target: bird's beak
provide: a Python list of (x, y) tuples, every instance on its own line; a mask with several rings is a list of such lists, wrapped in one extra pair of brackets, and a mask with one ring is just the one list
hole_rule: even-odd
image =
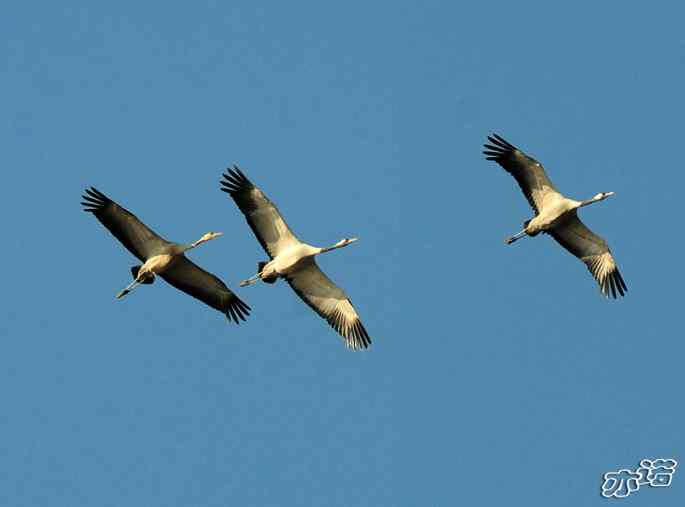
[(223, 235), (225, 233), (221, 232), (216, 232), (215, 235), (215, 237), (218, 237)]
[(358, 239), (357, 237), (353, 237), (348, 239), (348, 243), (351, 243), (359, 240)]
[(606, 194), (606, 198), (607, 197), (615, 195), (615, 192), (607, 192)]

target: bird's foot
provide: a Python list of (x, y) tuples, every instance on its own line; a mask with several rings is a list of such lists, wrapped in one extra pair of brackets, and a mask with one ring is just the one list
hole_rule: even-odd
[(240, 287), (243, 287), (251, 285), (257, 283), (261, 278), (261, 272), (253, 277), (242, 281), (239, 284)]
[(518, 233), (505, 239), (505, 243), (507, 244), (511, 244), (519, 239), (523, 238), (527, 233), (525, 229)]

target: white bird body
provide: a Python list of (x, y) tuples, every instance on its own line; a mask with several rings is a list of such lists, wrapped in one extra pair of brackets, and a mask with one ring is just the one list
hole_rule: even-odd
[(159, 254), (161, 255), (156, 255), (147, 260), (140, 268), (136, 277), (136, 279), (141, 279), (148, 275), (156, 275), (162, 273), (168, 269), (176, 257), (176, 255), (168, 254)]
[(297, 271), (307, 259), (313, 257), (321, 252), (321, 248), (314, 247), (305, 243), (299, 243), (290, 246), (281, 252), (272, 260), (265, 264), (260, 273), (262, 278), (270, 278), (274, 276), (284, 277)]
[(579, 201), (564, 197), (552, 183), (541, 164), (499, 136), (495, 135), (487, 137), (492, 144), (484, 144), (486, 159), (495, 161), (514, 177), (536, 214), (533, 218), (525, 222), (523, 230), (505, 240), (508, 245), (527, 235), (535, 236), (541, 232), (548, 233), (563, 247), (582, 261), (599, 284), (602, 295), (616, 297), (617, 293), (623, 296), (627, 289), (606, 241), (583, 224), (578, 217), (577, 209), (613, 196), (615, 192), (602, 192), (587, 200)]
[(543, 206), (540, 213), (530, 220), (525, 229), (528, 235), (534, 235), (550, 228), (555, 224), (565, 215), (581, 206), (582, 203), (565, 197), (557, 192), (550, 192), (543, 198)]
[(242, 212), (256, 237), (269, 256), (270, 261), (258, 263), (258, 273), (253, 277), (241, 282), (240, 286), (250, 285), (260, 280), (266, 283), (273, 283), (279, 278), (284, 278), (301, 299), (332, 326), (345, 340), (347, 346), (354, 349), (367, 348), (371, 341), (347, 295), (323, 273), (315, 262), (316, 255), (347, 246), (358, 238), (346, 238), (331, 246), (322, 248), (310, 245), (299, 240), (288, 226), (278, 210), (259, 188), (253, 185), (237, 167), (224, 174), (221, 190), (229, 194)]

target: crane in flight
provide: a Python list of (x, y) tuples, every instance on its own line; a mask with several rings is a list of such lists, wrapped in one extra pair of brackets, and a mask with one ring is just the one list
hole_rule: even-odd
[(508, 245), (527, 235), (533, 237), (542, 232), (549, 234), (563, 247), (583, 262), (599, 285), (601, 293), (606, 297), (624, 296), (627, 288), (606, 241), (583, 224), (576, 213), (579, 208), (605, 200), (615, 192), (600, 192), (590, 199), (581, 201), (570, 199), (561, 194), (552, 183), (541, 164), (499, 136), (494, 134), (488, 137), (490, 144), (484, 144), (486, 159), (495, 161), (514, 177), (535, 213), (533, 218), (524, 222), (524, 229), (505, 240)]
[(84, 211), (92, 213), (142, 264), (131, 267), (133, 282), (115, 296), (120, 299), (142, 284), (152, 284), (158, 275), (169, 284), (225, 314), (228, 320), (237, 324), (248, 316), (251, 308), (241, 300), (217, 277), (199, 267), (186, 257), (184, 253), (222, 235), (217, 232), (208, 232), (195, 242), (188, 244), (172, 243), (162, 238), (149, 228), (134, 215), (93, 187), (89, 187), (82, 196), (82, 204)]
[(371, 340), (348, 296), (320, 270), (315, 260), (316, 255), (344, 247), (354, 242), (358, 238), (346, 238), (328, 247), (316, 247), (300, 241), (291, 230), (274, 204), (266, 197), (264, 193), (249, 180), (238, 167), (234, 166), (225, 173), (221, 182), (221, 190), (229, 194), (244, 215), (255, 236), (270, 258), (268, 262), (258, 262), (257, 275), (240, 283), (242, 287), (260, 281), (271, 284), (279, 278), (283, 278), (301, 299), (332, 326), (344, 339), (347, 346), (353, 349), (367, 348), (370, 344)]

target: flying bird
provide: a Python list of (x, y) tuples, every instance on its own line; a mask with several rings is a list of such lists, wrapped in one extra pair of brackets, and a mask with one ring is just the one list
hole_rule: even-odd
[(318, 314), (322, 317), (344, 338), (347, 346), (353, 349), (367, 348), (370, 344), (371, 340), (350, 300), (344, 292), (321, 271), (315, 260), (316, 255), (344, 247), (354, 242), (358, 238), (346, 238), (329, 247), (322, 248), (313, 246), (300, 241), (291, 230), (274, 204), (236, 167), (225, 172), (221, 184), (221, 190), (229, 194), (245, 216), (248, 224), (259, 242), (269, 256), (271, 261), (258, 263), (257, 275), (241, 282), (240, 286), (250, 285), (260, 280), (266, 283), (275, 283), (278, 278), (284, 278), (298, 296)]
[(541, 164), (496, 134), (487, 137), (491, 144), (484, 144), (486, 159), (495, 161), (514, 177), (536, 214), (532, 219), (525, 221), (523, 230), (505, 240), (508, 245), (527, 235), (533, 237), (542, 232), (549, 234), (563, 247), (583, 262), (598, 283), (602, 294), (607, 297), (617, 298), (617, 293), (624, 297), (627, 288), (606, 241), (583, 224), (576, 213), (578, 209), (612, 196), (615, 192), (600, 192), (590, 199), (582, 201), (570, 199), (561, 194), (552, 183)]
[(222, 233), (208, 232), (195, 242), (188, 244), (172, 243), (162, 238), (149, 228), (134, 215), (93, 187), (85, 190), (82, 204), (84, 211), (92, 213), (123, 245), (130, 252), (141, 261), (142, 265), (132, 266), (131, 271), (134, 281), (116, 295), (118, 300), (142, 284), (152, 284), (158, 275), (169, 284), (225, 314), (228, 320), (237, 324), (249, 314), (251, 308), (241, 300), (217, 277), (199, 267), (186, 257), (184, 253), (206, 242), (219, 237)]

